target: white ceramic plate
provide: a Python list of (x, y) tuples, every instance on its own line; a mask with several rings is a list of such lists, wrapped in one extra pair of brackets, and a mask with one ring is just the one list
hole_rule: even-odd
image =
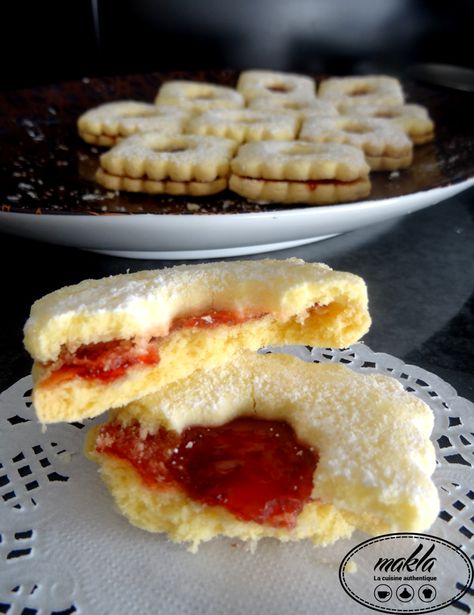
[[(367, 201), (329, 206), (304, 207), (252, 204), (229, 191), (201, 199), (188, 199), (106, 191), (94, 181), (101, 150), (84, 143), (77, 135), (76, 121), (80, 113), (102, 102), (133, 96), (139, 100), (152, 100), (159, 85), (174, 75), (157, 74), (89, 79), (85, 81), (73, 81), (0, 95), (0, 132), (3, 138), (0, 153), (0, 231), (52, 243), (131, 258), (194, 259), (248, 255), (302, 245), (399, 217), (445, 200), (474, 185), (474, 132), (471, 127), (472, 105), (468, 94), (448, 90), (442, 94), (438, 89), (421, 87), (409, 82), (403, 84), (408, 100), (426, 105), (436, 123), (436, 139), (432, 142), (415, 148), (413, 164), (401, 172), (371, 174), (372, 189)], [(199, 74), (199, 78), (234, 86), (238, 74)]]
[(474, 185), (474, 177), (459, 183), (406, 195), (374, 201), (365, 201), (344, 205), (282, 210), (253, 213), (188, 216), (147, 214), (116, 216), (58, 215), (0, 212), (0, 229), (24, 237), (129, 258), (164, 259), (195, 259), (246, 255), (287, 248), (309, 243), (407, 214), (430, 206), (447, 199)]

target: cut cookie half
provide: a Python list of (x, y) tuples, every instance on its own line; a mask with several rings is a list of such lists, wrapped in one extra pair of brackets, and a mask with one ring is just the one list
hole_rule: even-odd
[(34, 360), (33, 373), (34, 380), (33, 401), (41, 422), (73, 421), (95, 416), (108, 409), (124, 405), (175, 380), (188, 377), (196, 368), (217, 367), (241, 349), (256, 350), (270, 344), (309, 344), (321, 346), (344, 347), (358, 340), (369, 328), (366, 287), (362, 279), (349, 273), (334, 271), (325, 265), (306, 263), (297, 259), (223, 262), (176, 267), (85, 281), (77, 285), (58, 290), (37, 301), (32, 307), (30, 317), (25, 326), (25, 345)]
[(188, 379), (174, 383), (157, 395), (152, 395), (112, 413), (107, 423), (88, 432), (86, 454), (101, 465), (101, 474), (122, 513), (136, 526), (154, 532), (165, 532), (173, 541), (190, 543), (192, 548), (219, 535), (253, 541), (269, 536), (285, 541), (308, 539), (316, 544), (328, 544), (349, 535), (357, 528), (374, 535), (391, 532), (428, 530), (439, 512), (438, 494), (430, 477), (435, 467), (434, 448), (429, 438), (434, 422), (430, 408), (404, 390), (398, 382), (381, 375), (360, 375), (340, 365), (305, 363), (291, 356), (244, 353), (217, 369), (197, 371)]

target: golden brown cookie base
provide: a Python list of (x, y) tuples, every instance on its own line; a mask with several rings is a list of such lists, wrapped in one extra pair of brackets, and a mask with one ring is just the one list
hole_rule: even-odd
[(115, 145), (120, 140), (120, 136), (112, 136), (104, 134), (99, 135), (84, 131), (80, 131), (79, 136), (86, 142), (93, 145), (104, 146), (109, 147)]
[(434, 131), (433, 131), (421, 134), (417, 134), (409, 133), (410, 138), (414, 144), (415, 145), (422, 145), (433, 141), (434, 139)]
[[(435, 451), (430, 439), (433, 423), (432, 411), (424, 402), (404, 391), (401, 384), (388, 376), (359, 374), (341, 365), (303, 363), (298, 358), (277, 354), (261, 355), (246, 351), (214, 369), (199, 371), (162, 389), (157, 393), (121, 408), (112, 415), (111, 421), (124, 425), (139, 423), (144, 447), (146, 434), (155, 435), (161, 427), (180, 433), (192, 425), (222, 425), (239, 417), (249, 415), (265, 420), (284, 420), (292, 427), (300, 440), (318, 452), (319, 460), (313, 476), (312, 502), (306, 503), (292, 531), (239, 520), (221, 506), (205, 505), (175, 489), (149, 488), (129, 462), (96, 450), (97, 426), (87, 436), (86, 453), (102, 467), (101, 473), (121, 511), (135, 524), (151, 531), (167, 532), (174, 541), (189, 541), (195, 545), (220, 534), (254, 540), (270, 535), (282, 540), (310, 538), (314, 543), (328, 543), (346, 534), (348, 523), (371, 534), (406, 531), (423, 531), (431, 526), (439, 511), (439, 498), (431, 477), (436, 466)], [(338, 437), (334, 440), (334, 430), (340, 426)], [(321, 516), (323, 506), (331, 507)]]
[(372, 171), (390, 171), (404, 169), (411, 165), (413, 158), (413, 154), (411, 151), (409, 154), (398, 157), (393, 157), (384, 155), (382, 156), (371, 156), (365, 153), (365, 157)]
[(313, 544), (326, 545), (342, 538), (349, 538), (355, 526), (346, 521), (344, 512), (338, 511), (334, 506), (314, 501), (307, 503), (298, 518), (296, 527), (291, 531), (284, 528), (276, 528), (258, 523), (241, 521), (220, 506), (206, 506), (189, 498), (183, 492), (173, 489), (162, 490), (149, 488), (127, 461), (95, 452), (95, 437), (99, 428), (94, 428), (87, 434), (85, 451), (88, 458), (100, 464), (100, 474), (116, 501), (119, 509), (132, 524), (150, 532), (166, 533), (174, 543), (188, 543), (190, 551), (195, 552), (200, 544), (221, 535), (254, 542), (264, 538), (274, 538), (283, 542), (309, 539)]
[(344, 182), (327, 180), (321, 181), (315, 180), (311, 181), (271, 180), (244, 177), (234, 174), (230, 176), (229, 185), (230, 189), (240, 195), (252, 200), (260, 202), (269, 202), (285, 204), (294, 203), (305, 203), (315, 205), (322, 205), (348, 202), (363, 198), (369, 195), (371, 186), (368, 176), (351, 182)]
[(96, 174), (96, 181), (103, 186), (110, 190), (114, 190), (132, 192), (141, 192), (151, 194), (164, 194), (198, 196), (204, 196), (218, 193), (224, 190), (227, 186), (227, 178), (218, 178), (213, 181), (208, 182), (192, 181), (173, 181), (165, 179), (161, 181), (144, 178), (133, 178), (109, 174), (100, 167)]

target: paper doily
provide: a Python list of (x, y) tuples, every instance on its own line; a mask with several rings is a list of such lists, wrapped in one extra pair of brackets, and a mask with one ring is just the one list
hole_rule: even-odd
[[(125, 613), (207, 614), (250, 613), (272, 614), (321, 612), (366, 614), (367, 610), (350, 600), (338, 583), (338, 567), (346, 552), (368, 537), (359, 533), (330, 547), (318, 548), (304, 542), (284, 544), (264, 539), (252, 555), (241, 543), (225, 539), (217, 539), (201, 546), (197, 555), (190, 554), (184, 547), (170, 543), (164, 536), (151, 534), (133, 527), (115, 511), (108, 493), (97, 473), (97, 467), (82, 456), (84, 424), (53, 424), (45, 430), (37, 423), (30, 401), (31, 378), (26, 376), (0, 395), (0, 613), (11, 615), (47, 615)], [(343, 350), (300, 347), (273, 348), (272, 352), (287, 352), (307, 361), (342, 363), (359, 372), (389, 374), (431, 406), (436, 417), (432, 439), (436, 446), (438, 465), (434, 478), (440, 494), (442, 510), (430, 533), (458, 545), (472, 558), (474, 479), (472, 459), (474, 444), (474, 404), (457, 396), (453, 388), (435, 375), (385, 354), (373, 352), (362, 343)], [(467, 594), (458, 605), (457, 612), (471, 613), (472, 595)]]

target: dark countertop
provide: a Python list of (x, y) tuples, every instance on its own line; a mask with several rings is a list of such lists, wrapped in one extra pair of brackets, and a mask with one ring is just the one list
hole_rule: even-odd
[[(360, 275), (367, 281), (373, 325), (364, 341), (375, 351), (388, 353), (434, 373), (451, 384), (461, 396), (474, 400), (474, 346), (472, 342), (474, 330), (474, 189), (446, 201), (408, 216), (298, 248), (258, 255), (252, 258), (297, 256), (306, 260), (325, 262), (335, 269), (346, 270)], [(134, 260), (107, 256), (45, 244), (0, 234), (0, 255), (2, 266), (3, 290), (0, 310), (2, 321), (0, 336), (0, 390), (3, 390), (28, 373), (31, 362), (22, 347), (22, 327), (28, 315), (31, 303), (41, 296), (64, 285), (76, 283), (85, 278), (96, 278), (114, 274), (173, 265), (179, 261)]]

